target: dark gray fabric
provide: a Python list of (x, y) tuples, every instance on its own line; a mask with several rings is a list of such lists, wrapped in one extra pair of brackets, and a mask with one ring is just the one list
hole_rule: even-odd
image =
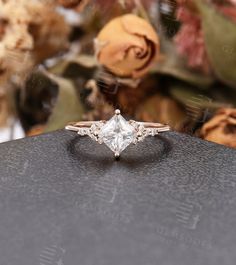
[(120, 161), (114, 161), (112, 154), (104, 145), (99, 145), (87, 138), (77, 137), (75, 133), (62, 130), (37, 137), (29, 138), (0, 145), (0, 265), (175, 265), (235, 265), (236, 259), (236, 151), (232, 149), (173, 132), (169, 132), (157, 137), (148, 139), (139, 145), (130, 147), (123, 153)]

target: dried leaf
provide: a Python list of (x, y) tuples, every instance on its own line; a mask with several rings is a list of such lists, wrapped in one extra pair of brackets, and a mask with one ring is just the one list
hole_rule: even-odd
[(217, 109), (221, 107), (226, 106), (226, 105), (227, 104), (214, 101), (207, 93), (203, 93), (203, 91), (194, 89), (192, 87), (184, 86), (174, 86), (170, 87), (170, 92), (173, 97), (185, 106), (189, 107), (190, 102), (191, 103), (193, 108), (197, 106), (200, 108), (206, 108)]
[(215, 73), (219, 79), (220, 79), (230, 86), (236, 89), (236, 58), (235, 54), (236, 42), (236, 25), (233, 21), (222, 14), (215, 8), (209, 4), (205, 3), (201, 0), (194, 0), (199, 9), (202, 19), (202, 23), (205, 41), (207, 52), (211, 63)]
[[(66, 73), (70, 72), (70, 78), (81, 76), (87, 77), (91, 78), (97, 66), (97, 64), (96, 60), (94, 56), (84, 55), (80, 55), (74, 58), (63, 58), (62, 60), (58, 60), (53, 66), (48, 68), (49, 72), (55, 75), (69, 75)], [(74, 67), (73, 71), (68, 71), (70, 67), (73, 67), (74, 65)]]
[(185, 81), (202, 89), (207, 88), (213, 83), (214, 79), (210, 76), (206, 76), (188, 68), (184, 59), (179, 56), (173, 44), (163, 38), (162, 39), (162, 44), (161, 42), (162, 49), (161, 49), (164, 54), (163, 59), (158, 62), (152, 70), (152, 72), (155, 72), (166, 75), (169, 75), (181, 80)]
[(55, 107), (51, 116), (46, 126), (45, 131), (46, 132), (47, 132), (63, 128), (69, 122), (74, 121), (81, 120), (83, 113), (83, 109), (74, 85), (72, 81), (62, 78), (56, 77), (52, 78), (58, 83), (59, 87), (59, 93)]

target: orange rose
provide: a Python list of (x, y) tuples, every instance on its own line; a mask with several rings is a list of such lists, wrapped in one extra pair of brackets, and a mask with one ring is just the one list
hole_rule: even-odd
[(205, 124), (201, 130), (201, 136), (206, 140), (214, 142), (232, 147), (236, 148), (236, 109), (230, 108), (223, 108), (225, 109), (220, 109), (216, 114), (210, 121)]
[(117, 76), (126, 77), (138, 78), (144, 75), (150, 67), (152, 62), (158, 57), (160, 49), (159, 39), (153, 27), (145, 20), (133, 14), (128, 14), (111, 20), (100, 32), (95, 41), (95, 45), (98, 62), (103, 65), (113, 73), (117, 75)]

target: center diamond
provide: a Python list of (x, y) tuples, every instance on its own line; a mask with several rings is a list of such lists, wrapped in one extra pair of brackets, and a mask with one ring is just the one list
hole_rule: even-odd
[(99, 136), (106, 145), (119, 157), (120, 153), (134, 141), (136, 137), (136, 132), (135, 128), (128, 123), (119, 113), (117, 113), (108, 121), (106, 123), (101, 129), (100, 134)]

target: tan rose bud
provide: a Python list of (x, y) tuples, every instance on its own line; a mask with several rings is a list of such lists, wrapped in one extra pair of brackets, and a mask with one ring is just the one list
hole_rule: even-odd
[(157, 59), (160, 50), (159, 39), (153, 27), (145, 20), (133, 14), (128, 14), (111, 20), (100, 32), (95, 42), (96, 55), (99, 63), (109, 69), (110, 71), (119, 76), (126, 77), (138, 78), (144, 75), (148, 70), (154, 60)]
[(219, 110), (216, 114), (210, 121), (205, 124), (201, 130), (201, 136), (206, 140), (236, 148), (236, 109), (230, 108), (224, 108)]

